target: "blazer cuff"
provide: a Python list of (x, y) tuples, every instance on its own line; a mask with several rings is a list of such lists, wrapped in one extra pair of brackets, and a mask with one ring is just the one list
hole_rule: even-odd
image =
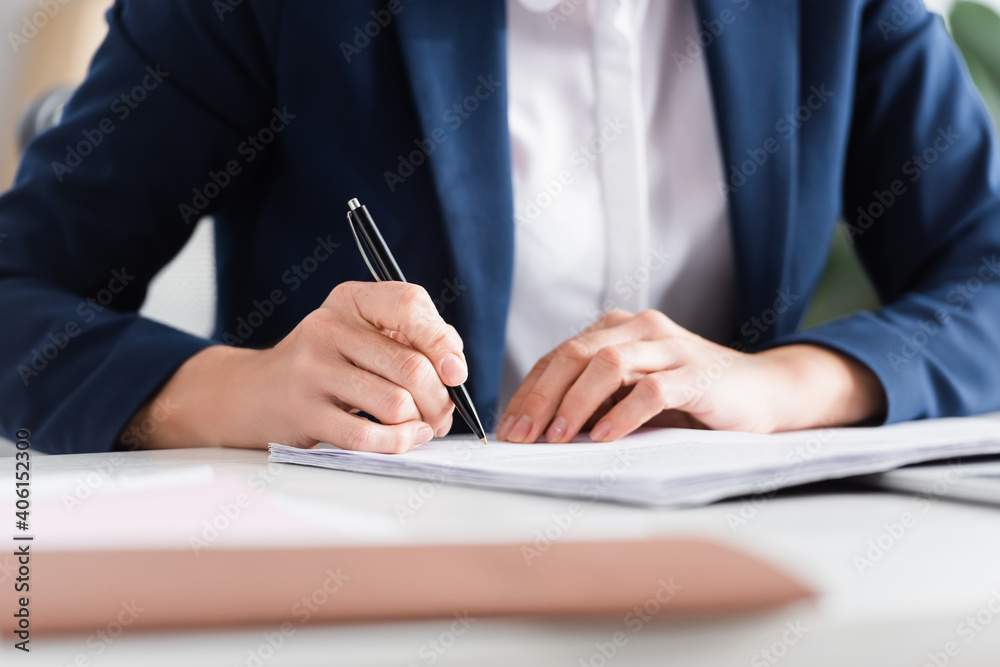
[[(106, 452), (116, 447), (130, 450), (138, 448), (156, 426), (156, 419), (119, 443), (119, 436), (132, 417), (162, 386), (184, 362), (199, 351), (220, 343), (192, 335), (138, 315), (126, 315), (132, 320), (116, 335), (114, 344), (102, 360), (70, 394), (66, 401), (61, 401), (61, 409), (49, 417), (39, 433), (39, 445), (51, 453), (75, 453)], [(163, 409), (169, 411), (170, 405), (165, 405)]]

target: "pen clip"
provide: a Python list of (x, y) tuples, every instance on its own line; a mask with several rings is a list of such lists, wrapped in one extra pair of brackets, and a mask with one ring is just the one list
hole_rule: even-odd
[(370, 271), (376, 282), (382, 282), (383, 278), (373, 265), (369, 257), (369, 250), (365, 245), (357, 231), (356, 224), (352, 216), (352, 210), (347, 213), (348, 223), (359, 249), (361, 255), (365, 263)]

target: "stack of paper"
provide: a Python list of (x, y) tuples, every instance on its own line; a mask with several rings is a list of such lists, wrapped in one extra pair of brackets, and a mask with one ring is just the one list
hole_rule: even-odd
[(645, 429), (613, 443), (592, 443), (583, 436), (568, 445), (491, 443), (486, 445), (472, 438), (447, 438), (433, 441), (401, 456), (346, 451), (326, 444), (307, 450), (271, 443), (270, 461), (301, 464), (347, 471), (412, 478), (433, 481), (656, 506), (691, 506), (737, 495), (773, 492), (777, 488), (815, 481), (884, 471), (917, 462), (961, 456), (1000, 453), (1000, 419), (989, 417), (929, 420), (872, 428), (831, 428), (764, 436), (747, 433), (680, 429)]

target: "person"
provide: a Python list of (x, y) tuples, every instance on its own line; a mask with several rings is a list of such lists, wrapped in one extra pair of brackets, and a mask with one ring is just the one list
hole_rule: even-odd
[[(485, 422), (505, 440), (566, 442), (581, 433), (610, 442), (645, 424), (766, 432), (834, 424), (885, 423), (1000, 409), (997, 253), (1000, 248), (1000, 155), (988, 115), (941, 21), (914, 0), (848, 0), (831, 4), (789, 0), (565, 0), (309, 3), (250, 0), (146, 2), (119, 0), (108, 13), (109, 33), (59, 124), (28, 146), (14, 186), (0, 201), (0, 308), (4, 313), (0, 421), (5, 436), (27, 427), (37, 448), (55, 453), (146, 447), (311, 445), (319, 441), (370, 451), (403, 452), (464, 425), (454, 422), (445, 386), (465, 382)], [(214, 336), (205, 340), (138, 315), (150, 279), (181, 249), (201, 216), (215, 218), (219, 302)], [(807, 330), (798, 330), (840, 214), (883, 305)], [(368, 205), (412, 285), (371, 282), (343, 217), (353, 197)]]

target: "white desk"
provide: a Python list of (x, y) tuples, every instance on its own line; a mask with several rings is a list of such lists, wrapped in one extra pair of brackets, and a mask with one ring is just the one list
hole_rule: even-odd
[[(739, 500), (683, 511), (641, 509), (592, 503), (567, 533), (567, 538), (606, 538), (680, 534), (712, 536), (786, 567), (821, 592), (818, 601), (757, 615), (716, 619), (654, 620), (632, 635), (607, 665), (772, 665), (821, 667), (920, 665), (931, 664), (928, 653), (937, 653), (941, 665), (996, 667), (1000, 662), (1000, 615), (987, 611), (993, 590), (1000, 596), (1000, 510), (939, 500), (920, 514), (909, 497), (860, 491), (778, 497), (765, 502), (747, 524), (734, 531), (729, 519), (744, 506)], [(275, 628), (223, 631), (139, 633), (126, 631), (99, 655), (83, 636), (33, 637), (30, 657), (13, 650), (7, 637), (0, 651), (4, 663), (55, 666), (78, 664), (98, 666), (251, 665), (283, 666), (448, 665), (605, 665), (595, 647), (623, 628), (622, 619), (596, 620), (481, 619), (451, 643), (448, 620), (297, 628), (271, 656), (257, 664), (248, 652), (267, 645), (264, 636)], [(531, 539), (570, 501), (442, 485), (405, 524), (420, 540)], [(285, 465), (264, 493), (296, 497), (316, 505), (354, 506), (396, 519), (395, 503), (405, 503), (418, 482)], [(266, 469), (266, 452), (212, 449), (129, 453), (122, 458), (119, 468), (134, 472), (175, 466), (210, 465), (217, 471), (249, 477)], [(83, 479), (108, 461), (107, 455), (36, 456), (32, 480), (70, 470)], [(917, 523), (902, 534), (878, 562), (860, 574), (854, 560), (907, 511), (917, 516)], [(12, 459), (0, 457), (0, 508), (12, 506)], [(979, 631), (958, 631), (959, 623), (978, 612), (990, 621)], [(793, 645), (781, 646), (789, 622), (807, 629)], [(453, 646), (439, 653), (427, 643), (440, 637)], [(943, 653), (951, 640), (960, 651), (954, 658)], [(781, 659), (759, 653), (774, 646)], [(6, 596), (11, 582), (2, 581), (0, 588)]]

